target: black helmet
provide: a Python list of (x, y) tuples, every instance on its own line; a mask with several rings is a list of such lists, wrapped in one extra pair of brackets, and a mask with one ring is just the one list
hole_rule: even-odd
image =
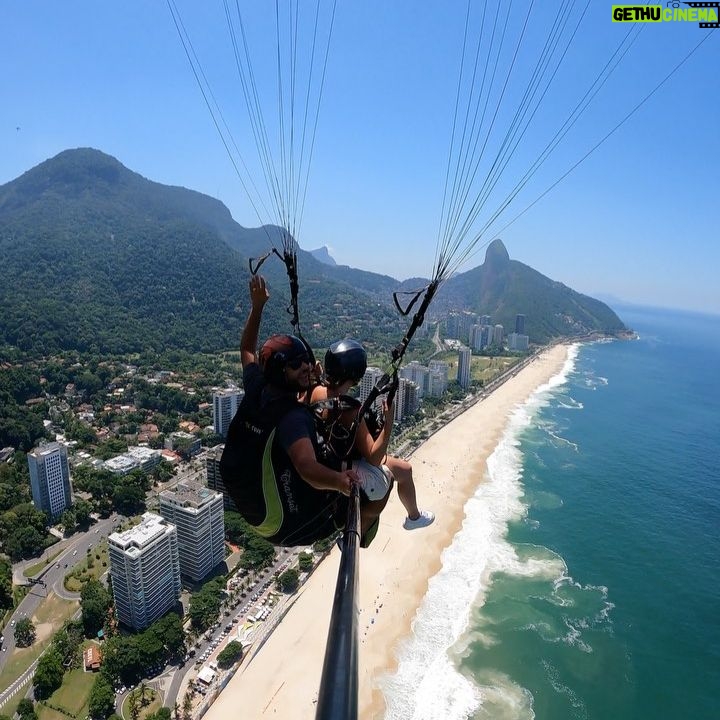
[(273, 335), (264, 342), (259, 354), (260, 365), (263, 370), (265, 381), (282, 387), (285, 383), (284, 371), (288, 361), (304, 356), (306, 362), (310, 362), (308, 350), (303, 342), (298, 337), (291, 335)]
[(325, 355), (324, 362), (326, 376), (331, 383), (338, 385), (346, 380), (359, 381), (364, 375), (367, 365), (367, 355), (361, 344), (353, 339), (346, 339), (337, 342), (330, 346)]

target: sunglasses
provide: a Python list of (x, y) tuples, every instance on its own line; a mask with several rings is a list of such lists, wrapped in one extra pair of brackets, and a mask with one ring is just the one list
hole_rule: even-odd
[(304, 364), (310, 364), (310, 360), (308, 354), (302, 354), (290, 359), (286, 361), (286, 366), (292, 370), (297, 370)]

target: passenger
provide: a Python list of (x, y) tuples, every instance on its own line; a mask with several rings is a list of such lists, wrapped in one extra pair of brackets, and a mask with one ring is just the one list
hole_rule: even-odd
[[(398, 496), (407, 513), (403, 528), (410, 530), (426, 527), (434, 521), (435, 517), (431, 511), (419, 509), (411, 464), (405, 460), (387, 454), (393, 422), (393, 404), (382, 399), (382, 418), (377, 428), (370, 429), (366, 418), (362, 418), (357, 426), (354, 441), (354, 456), (365, 459), (370, 465), (386, 465), (398, 485)], [(311, 400), (315, 403), (330, 398), (339, 398), (345, 396), (363, 378), (367, 365), (366, 352), (360, 343), (351, 339), (335, 342), (327, 351), (325, 357), (325, 373), (327, 385), (314, 388)], [(339, 420), (346, 429), (350, 428), (357, 415), (360, 404), (358, 401), (356, 408), (343, 412)]]
[[(250, 282), (251, 310), (241, 338), (241, 358), (245, 395), (230, 426), (220, 466), (223, 481), (240, 512), (262, 537), (277, 545), (303, 545), (330, 536), (345, 524), (347, 504), (346, 499), (358, 478), (354, 470), (334, 469), (320, 463), (317, 458), (318, 447), (313, 414), (307, 405), (298, 401), (298, 395), (310, 387), (310, 359), (304, 343), (293, 335), (273, 335), (263, 344), (258, 357), (255, 353), (263, 308), (269, 297), (264, 278), (255, 275)], [(361, 511), (362, 528), (371, 526), (380, 512), (365, 506)]]

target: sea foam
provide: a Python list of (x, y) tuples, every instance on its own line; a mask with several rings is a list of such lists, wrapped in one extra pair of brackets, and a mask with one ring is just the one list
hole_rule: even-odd
[(571, 346), (562, 370), (534, 391), (526, 403), (513, 411), (501, 440), (489, 458), (486, 482), (480, 483), (476, 493), (465, 505), (465, 519), (461, 529), (441, 556), (442, 568), (430, 581), (427, 592), (412, 623), (412, 633), (399, 650), (397, 671), (380, 682), (387, 704), (386, 720), (466, 720), (485, 704), (486, 708), (502, 706), (501, 696), (517, 708), (518, 703), (524, 706), (523, 716), (533, 718), (532, 700), (524, 690), (507, 681), (496, 685), (477, 685), (458, 670), (451, 657), (458, 653), (457, 644), (468, 625), (471, 609), (482, 605), (493, 572), (503, 572), (516, 575), (556, 578), (564, 573), (564, 563), (558, 556), (521, 558), (506, 538), (508, 522), (523, 517), (527, 511), (522, 499), (522, 457), (519, 447), (519, 438), (540, 408), (548, 403), (551, 392), (562, 385), (574, 368), (579, 346)]

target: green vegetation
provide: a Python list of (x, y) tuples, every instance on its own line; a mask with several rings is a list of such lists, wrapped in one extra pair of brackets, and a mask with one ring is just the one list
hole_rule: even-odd
[(312, 554), (308, 553), (300, 553), (298, 556), (298, 567), (301, 572), (308, 572), (312, 569), (314, 562), (314, 558)]
[(42, 655), (39, 660), (33, 678), (33, 689), (36, 700), (42, 700), (47, 698), (56, 690), (61, 686), (64, 674), (63, 659), (60, 653), (53, 647)]
[[(175, 347), (195, 352), (214, 352), (236, 347), (246, 310), (247, 259), (268, 251), (268, 238), (264, 230), (248, 230), (236, 224), (223, 204), (195, 192), (155, 184), (124, 168), (117, 160), (92, 149), (64, 151), (0, 189), (0, 252), (3, 256), (5, 281), (0, 289), (0, 345), (35, 358), (71, 349), (84, 353), (120, 354), (164, 351)], [(307, 253), (301, 252), (303, 279), (301, 300), (308, 322), (308, 341), (321, 348), (348, 332), (360, 337), (378, 336), (377, 328), (400, 327), (390, 303), (391, 279), (324, 266)], [(275, 300), (266, 312), (267, 328), (286, 329), (287, 284), (283, 265), (270, 261), (265, 266)], [(380, 283), (385, 304), (379, 307), (374, 295)]]
[(299, 586), (299, 573), (297, 569), (293, 568), (290, 568), (279, 575), (277, 579), (277, 585), (280, 590), (285, 593), (291, 593), (296, 591)]
[(222, 669), (226, 669), (230, 667), (241, 659), (243, 655), (242, 644), (234, 640), (229, 642), (223, 650), (218, 654), (217, 659), (218, 667)]
[[(8, 660), (0, 673), (0, 687), (8, 687), (13, 681), (19, 677), (39, 658), (43, 651), (51, 645), (52, 635), (47, 628), (61, 628), (70, 618), (77, 608), (77, 602), (62, 600), (52, 593), (40, 606), (33, 618), (35, 626), (42, 631), (31, 646), (24, 648), (17, 648)], [(14, 701), (21, 699), (17, 696), (4, 706), (3, 710), (12, 715), (15, 710)], [(74, 642), (72, 647), (79, 648), (79, 644)]]
[(79, 668), (75, 668), (65, 673), (62, 684), (48, 699), (36, 707), (39, 720), (67, 720), (68, 716), (83, 720), (88, 711), (88, 697), (96, 676)]
[(115, 694), (112, 685), (103, 672), (96, 674), (90, 693), (88, 703), (88, 708), (90, 716), (94, 720), (103, 720), (115, 712)]
[(191, 595), (188, 612), (193, 630), (199, 634), (211, 627), (219, 618), (222, 603), (225, 596), (225, 582), (223, 577), (219, 577), (206, 582), (200, 590)]
[(18, 647), (28, 647), (34, 643), (36, 636), (36, 629), (30, 618), (24, 617), (19, 620), (16, 625), (14, 630), (15, 642)]
[(108, 557), (107, 540), (103, 539), (91, 552), (87, 554), (83, 561), (78, 563), (66, 576), (64, 580), (64, 588), (71, 592), (81, 592), (87, 583), (91, 581), (97, 581), (108, 569), (109, 562)]
[(6, 556), (0, 555), (0, 618), (2, 615), (2, 611), (13, 607), (12, 565)]
[(17, 712), (21, 719), (22, 720), (33, 720), (37, 717), (35, 712), (34, 705), (33, 701), (26, 698), (22, 698), (19, 702), (17, 708)]
[(243, 553), (240, 563), (240, 568), (258, 570), (271, 565), (276, 555), (274, 546), (258, 535), (255, 531), (239, 513), (227, 510), (224, 515), (225, 521), (225, 531), (228, 541), (243, 548)]
[(86, 637), (93, 638), (97, 636), (98, 631), (102, 630), (108, 619), (108, 612), (112, 604), (112, 596), (101, 582), (97, 580), (91, 579), (83, 587), (81, 591), (81, 614), (83, 630)]
[(140, 686), (128, 694), (123, 706), (123, 717), (129, 716), (132, 720), (144, 720), (153, 715), (161, 709), (161, 704), (160, 699), (156, 691), (146, 686), (143, 681)]

